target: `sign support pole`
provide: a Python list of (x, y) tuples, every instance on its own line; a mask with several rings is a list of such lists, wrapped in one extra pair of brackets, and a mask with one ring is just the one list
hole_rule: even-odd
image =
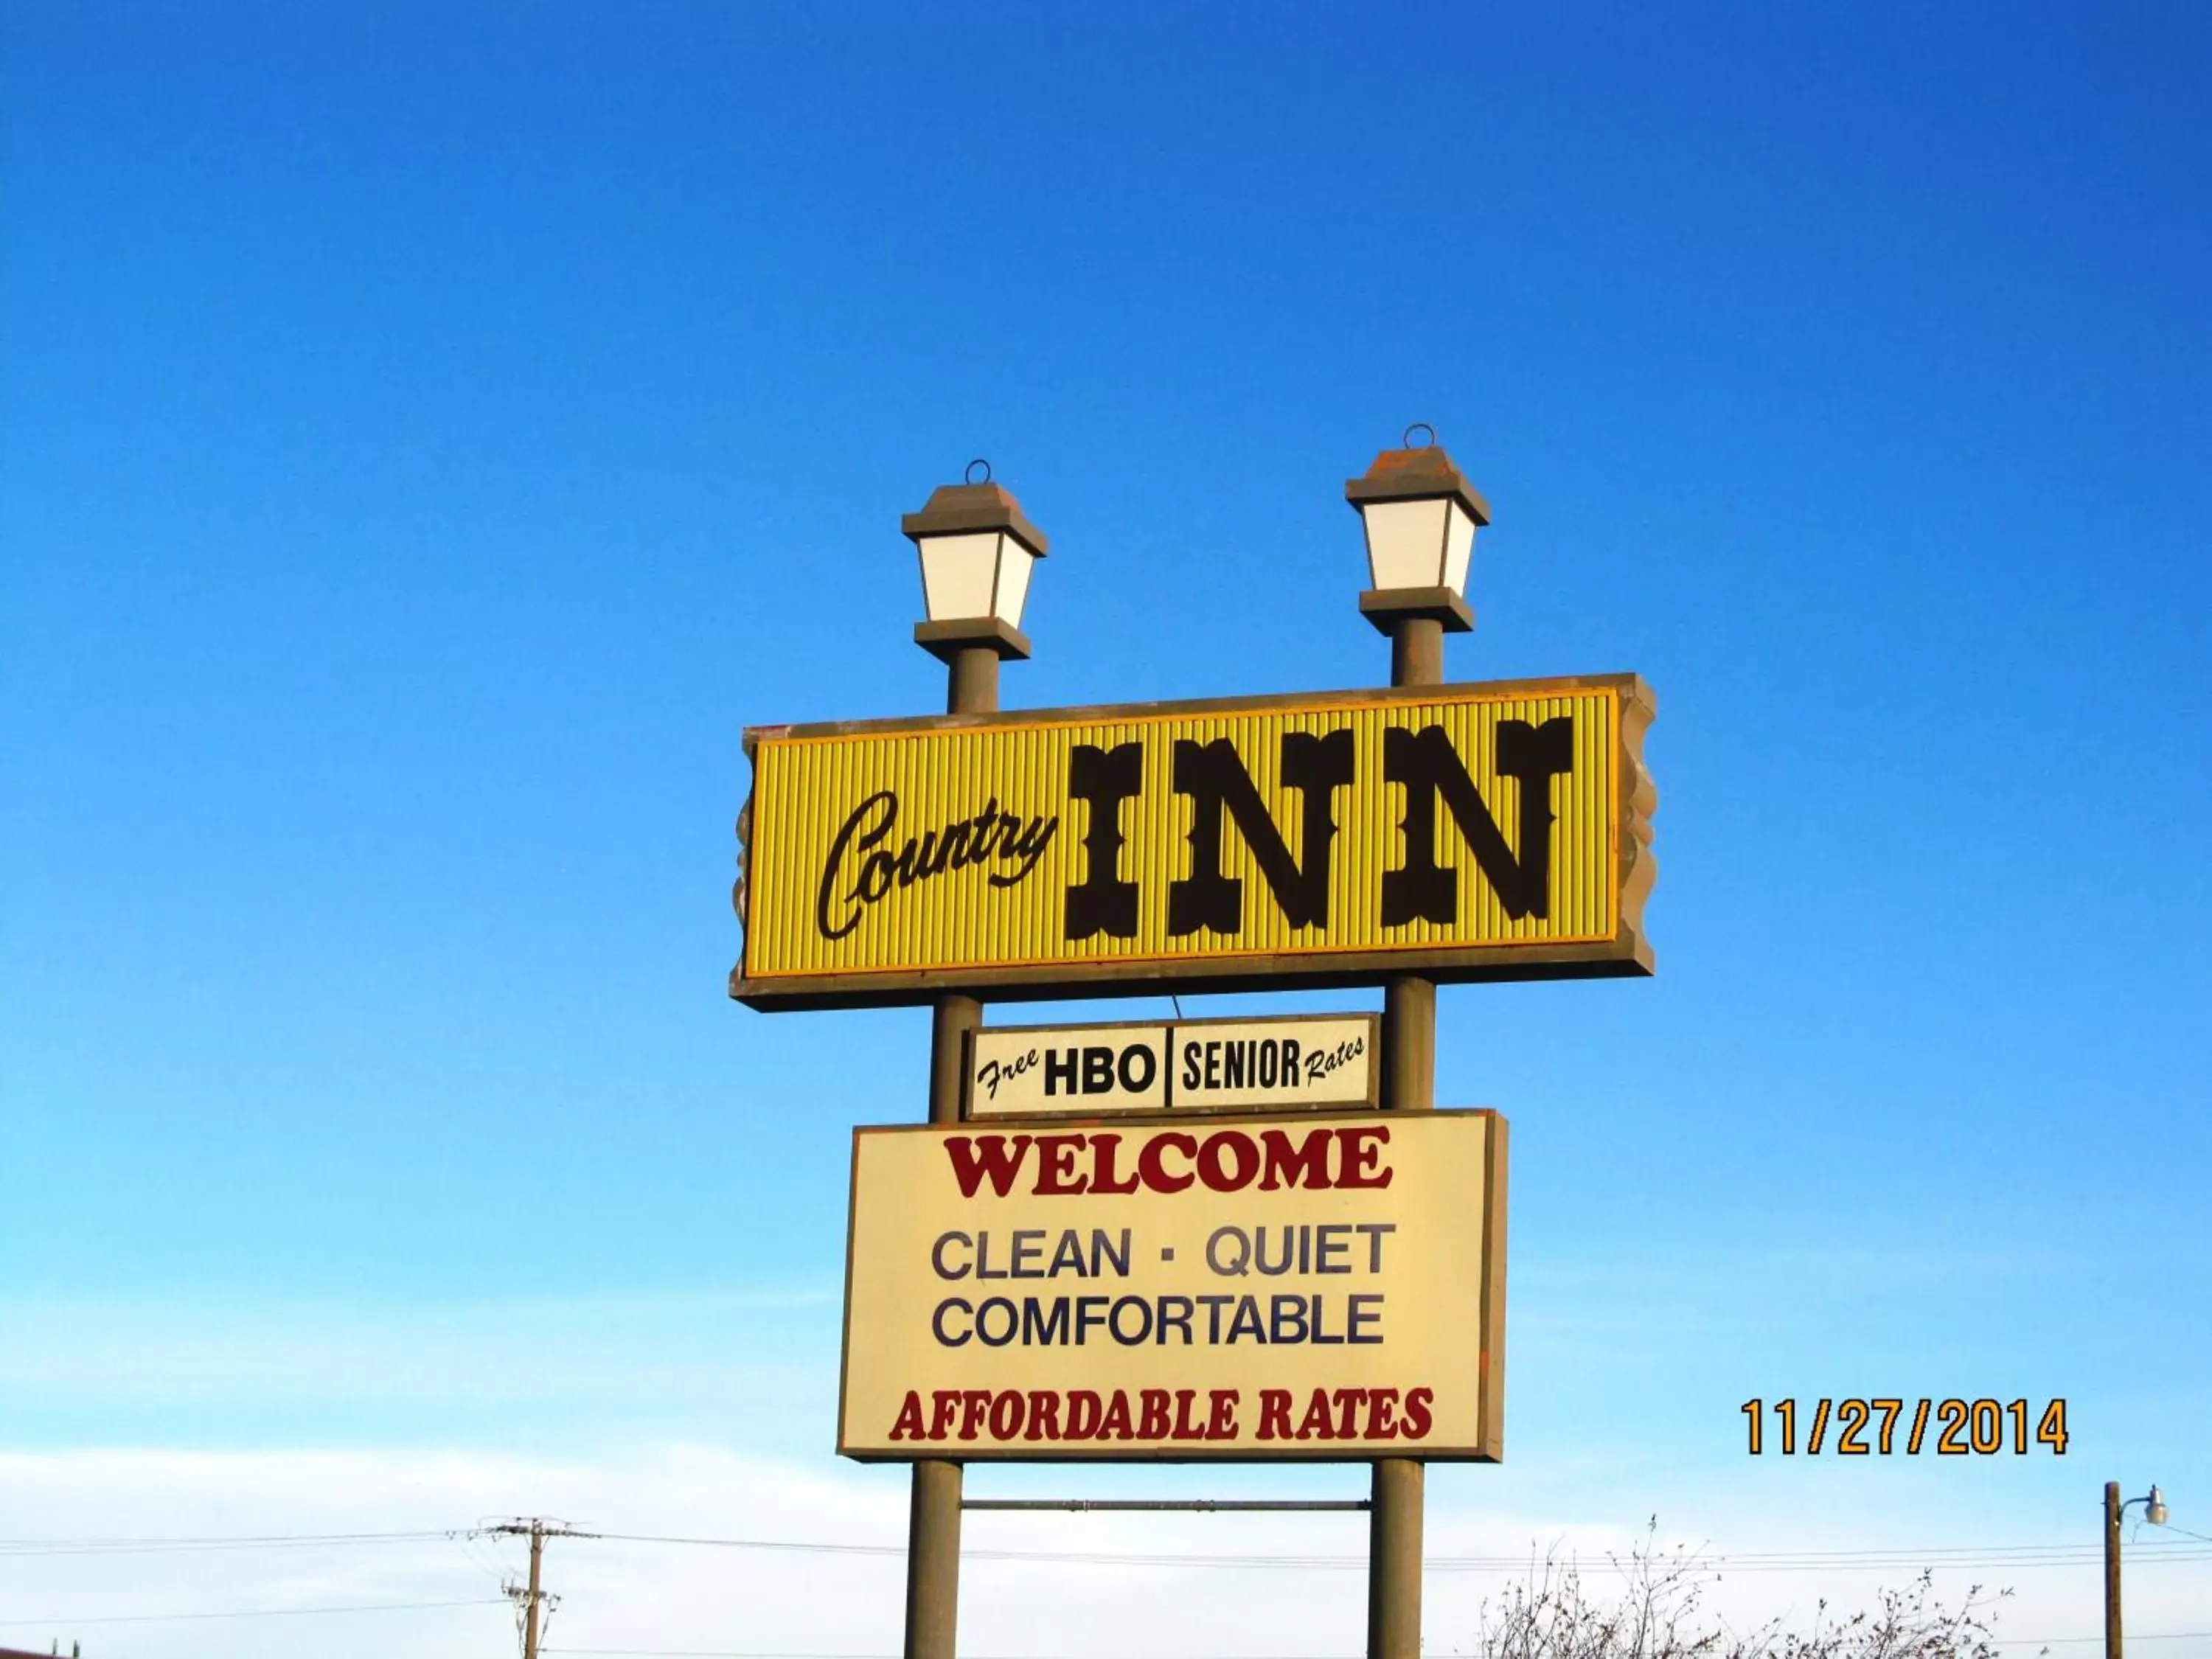
[[(964, 1466), (953, 1459), (922, 1459), (912, 1465), (904, 1659), (955, 1659)], [(936, 997), (933, 1009), (928, 1117), (932, 1124), (954, 1124), (959, 1121), (965, 1037), (981, 1024), (983, 1004), (975, 997), (954, 994)], [(994, 645), (978, 643), (949, 652), (947, 713), (994, 713), (999, 703), (1000, 653)]]
[[(1371, 1476), (1368, 1659), (1420, 1659), (1425, 1464), (1413, 1458), (1375, 1459)], [(1393, 975), (1386, 981), (1382, 1032), (1381, 1107), (1389, 1110), (1425, 1110), (1434, 1107), (1436, 988), (1434, 980), (1415, 975)], [(1443, 681), (1443, 622), (1432, 617), (1401, 615), (1392, 621), (1392, 684), (1395, 686), (1437, 684)]]

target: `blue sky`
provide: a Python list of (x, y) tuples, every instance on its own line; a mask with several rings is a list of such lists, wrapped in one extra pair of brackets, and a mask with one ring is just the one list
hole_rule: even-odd
[[(758, 1017), (722, 996), (744, 725), (927, 710), (942, 672), (907, 641), (921, 599), (896, 519), (983, 454), (1051, 538), (1005, 700), (1034, 706), (1361, 685), (1388, 673), (1342, 482), (1424, 419), (1492, 501), (1453, 678), (1637, 670), (1659, 696), (1654, 981), (1445, 991), (1439, 1098), (1502, 1108), (1515, 1125), (1509, 1463), (1438, 1475), (1432, 1503), (1527, 1541), (1662, 1522), (1716, 1545), (2093, 1541), (2101, 1481), (2162, 1482), (2181, 1524), (2212, 1533), (2207, 862), (2212, 240), (2212, 21), (2187, 5), (1356, 9), (15, 4), (0, 31), (0, 1447), (65, 1494), (86, 1455), (481, 1457), (483, 1512), (532, 1508), (527, 1468), (623, 1469), (681, 1443), (896, 1507), (896, 1480), (830, 1457), (848, 1127), (921, 1115), (927, 1029), (914, 1012)], [(1746, 1397), (2066, 1395), (2076, 1439), (2064, 1459), (1784, 1462), (1741, 1451)], [(2212, 1630), (2212, 1574), (2177, 1564), (2140, 1579), (2181, 1631)], [(82, 1534), (169, 1531), (157, 1480), (69, 1522)], [(2042, 1631), (2094, 1631), (2087, 1579), (2052, 1599)], [(290, 1530), (281, 1482), (252, 1524)]]

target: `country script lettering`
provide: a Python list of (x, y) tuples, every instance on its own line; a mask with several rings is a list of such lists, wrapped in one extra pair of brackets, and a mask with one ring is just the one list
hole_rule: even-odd
[(977, 814), (906, 838), (895, 855), (888, 848), (898, 823), (901, 802), (886, 789), (870, 794), (850, 812), (835, 837), (817, 887), (815, 922), (824, 939), (843, 939), (859, 926), (867, 909), (892, 891), (956, 871), (996, 862), (1012, 868), (991, 869), (986, 877), (991, 887), (1016, 886), (1032, 872), (1060, 826), (1058, 815), (1028, 817), (1001, 811), (996, 798), (988, 799)]

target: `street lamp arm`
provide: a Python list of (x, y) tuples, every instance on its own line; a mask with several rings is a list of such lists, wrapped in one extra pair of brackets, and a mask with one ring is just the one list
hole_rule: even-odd
[(2124, 1517), (2127, 1509), (2137, 1504), (2144, 1505), (2145, 1518), (2150, 1524), (2165, 1527), (2170, 1512), (2160, 1488), (2154, 1485), (2146, 1495), (2122, 1502), (2115, 1512), (2115, 1518)]

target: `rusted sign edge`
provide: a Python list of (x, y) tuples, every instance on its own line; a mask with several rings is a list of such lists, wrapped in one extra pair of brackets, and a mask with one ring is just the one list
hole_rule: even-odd
[(1060, 964), (981, 969), (876, 970), (801, 979), (749, 981), (734, 970), (728, 984), (731, 997), (759, 1012), (785, 1012), (921, 1005), (947, 991), (974, 992), (994, 1002), (1161, 994), (1170, 989), (1224, 993), (1266, 990), (1374, 988), (1393, 975), (1416, 974), (1446, 983), (1649, 976), (1654, 970), (1652, 951), (1640, 934), (1626, 928), (1611, 940), (1559, 945), (1467, 945), (1216, 959)]
[(1000, 728), (1092, 724), (1126, 724), (1150, 720), (1384, 704), (1498, 701), (1600, 690), (1617, 691), (1624, 702), (1644, 704), (1647, 723), (1656, 700), (1639, 675), (1629, 672), (1552, 677), (1516, 680), (1452, 683), (1413, 687), (1370, 687), (1214, 698), (996, 711), (986, 714), (936, 714), (805, 724), (778, 724), (744, 728), (743, 750), (750, 760), (760, 742), (799, 742)]

